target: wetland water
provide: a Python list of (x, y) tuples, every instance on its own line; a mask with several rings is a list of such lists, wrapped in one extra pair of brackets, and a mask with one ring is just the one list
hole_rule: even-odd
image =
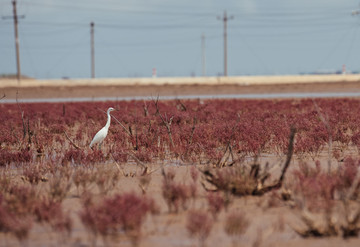
[[(259, 94), (230, 94), (208, 95), (188, 95), (166, 96), (159, 96), (160, 100), (187, 99), (270, 99), (307, 98), (349, 98), (360, 97), (360, 92), (327, 92), (321, 93), (317, 92), (313, 93), (307, 93), (277, 93), (265, 94), (267, 93)], [(143, 100), (150, 100), (155, 98), (158, 96), (133, 96), (129, 97), (87, 97), (65, 98), (51, 98), (29, 99), (23, 99), (19, 98), (18, 101), (22, 103), (26, 103), (61, 102), (86, 102), (109, 101), (120, 101)], [(16, 103), (16, 99), (5, 99), (0, 100), (0, 103)]]

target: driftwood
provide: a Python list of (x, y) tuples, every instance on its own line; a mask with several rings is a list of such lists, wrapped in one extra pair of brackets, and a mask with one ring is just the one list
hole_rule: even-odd
[[(249, 195), (260, 196), (272, 190), (281, 188), (283, 183), (284, 178), (287, 170), (290, 164), (293, 152), (294, 140), (296, 130), (292, 127), (290, 135), (287, 156), (285, 163), (282, 169), (281, 174), (277, 181), (274, 182), (270, 185), (265, 185), (265, 181), (271, 176), (268, 170), (268, 165), (266, 165), (264, 170), (262, 171), (260, 164), (256, 163), (252, 164), (249, 170), (245, 170), (246, 168), (244, 166), (240, 167), (228, 167), (220, 169), (208, 169), (201, 171), (203, 175), (204, 180), (208, 183), (215, 187), (215, 191), (223, 191), (230, 192), (235, 195), (240, 196)], [(206, 190), (209, 190), (204, 182), (202, 184)]]

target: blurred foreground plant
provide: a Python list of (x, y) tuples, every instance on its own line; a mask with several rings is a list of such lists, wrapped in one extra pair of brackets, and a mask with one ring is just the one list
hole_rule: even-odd
[(200, 210), (193, 210), (188, 213), (186, 227), (191, 237), (193, 237), (198, 238), (199, 242), (199, 245), (203, 247), (205, 246), (205, 242), (209, 235), (211, 231), (213, 225), (213, 221), (209, 215), (207, 213)]
[(128, 237), (134, 246), (138, 245), (141, 238), (141, 227), (145, 220), (147, 214), (158, 214), (158, 209), (153, 199), (145, 196), (139, 196), (133, 193), (125, 193), (123, 194), (119, 194), (106, 198), (101, 202), (95, 205), (90, 194), (84, 196), (83, 203), (83, 208), (80, 212), (80, 218), (84, 225), (89, 230), (90, 235), (94, 237), (92, 240), (94, 245), (96, 244), (96, 239), (98, 235), (102, 236), (103, 240), (106, 244), (109, 236), (117, 236), (122, 230)]

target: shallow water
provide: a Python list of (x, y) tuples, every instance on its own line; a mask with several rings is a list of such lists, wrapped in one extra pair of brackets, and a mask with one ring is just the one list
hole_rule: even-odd
[[(159, 96), (160, 100), (187, 99), (270, 99), (303, 98), (343, 98), (360, 97), (360, 92), (329, 92), (321, 93), (315, 92), (317, 93), (284, 93), (262, 94), (231, 94), (209, 95), (189, 95), (167, 96)], [(155, 97), (147, 96), (133, 96), (131, 97), (89, 97), (67, 98), (52, 98), (30, 99), (19, 99), (18, 101), (23, 103), (27, 103), (58, 102), (88, 102), (111, 101), (120, 101), (143, 100), (150, 100)], [(16, 103), (16, 99), (5, 99), (0, 100), (0, 103)]]

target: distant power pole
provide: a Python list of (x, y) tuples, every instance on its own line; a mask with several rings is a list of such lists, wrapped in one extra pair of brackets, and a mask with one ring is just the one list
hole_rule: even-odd
[(24, 15), (18, 16), (17, 13), (16, 4), (16, 0), (14, 0), (12, 1), (13, 9), (13, 16), (1, 17), (4, 19), (10, 19), (10, 18), (14, 20), (14, 26), (15, 40), (16, 56), (17, 74), (17, 79), (19, 83), (21, 79), (20, 56), (19, 47), (18, 26), (18, 18), (22, 18), (26, 17)]
[(91, 31), (90, 29), (91, 41), (91, 78), (95, 78), (95, 55), (94, 38), (94, 22), (92, 22), (90, 23), (90, 27)]
[(223, 21), (224, 23), (224, 76), (227, 76), (227, 22), (228, 20), (232, 20), (234, 17), (232, 16), (228, 17), (226, 11), (224, 11), (224, 16), (222, 17), (218, 16), (218, 19)]
[(206, 76), (206, 63), (205, 48), (205, 36), (203, 33), (201, 37), (202, 53), (202, 76)]
[(351, 14), (354, 16), (356, 16), (360, 15), (360, 10), (354, 10), (354, 12), (353, 10)]

